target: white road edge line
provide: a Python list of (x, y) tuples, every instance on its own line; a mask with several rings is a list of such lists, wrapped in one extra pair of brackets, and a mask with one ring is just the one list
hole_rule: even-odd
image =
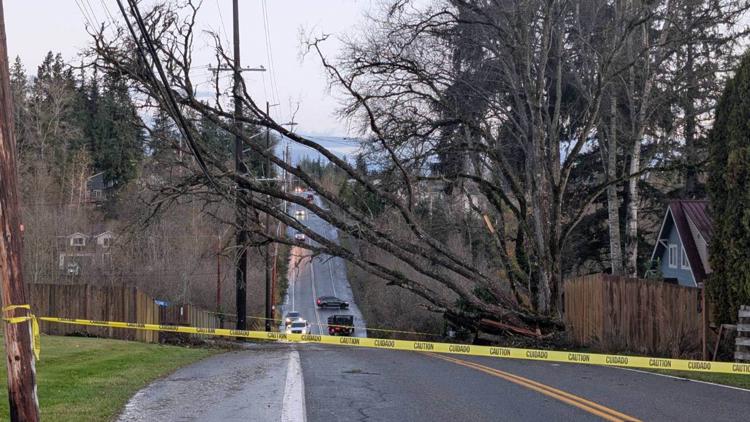
[(298, 351), (294, 350), (290, 352), (289, 357), (282, 405), (281, 422), (306, 422), (306, 408), (303, 375)]
[(618, 367), (612, 366), (615, 368), (639, 373), (643, 374), (647, 374), (664, 377), (686, 381), (704, 384), (736, 390), (747, 392), (750, 392), (750, 389), (741, 388), (741, 387), (732, 386), (705, 381), (692, 379), (671, 375), (653, 372), (640, 370), (631, 368)]
[(323, 334), (323, 331), (321, 325), (316, 299), (315, 279), (314, 272), (314, 258), (311, 254), (310, 259), (311, 282), (313, 298), (312, 298), (317, 325), (318, 330), (318, 334)]
[[(293, 272), (293, 276), (291, 282), (291, 311), (295, 311), (295, 285), (297, 281), (299, 273), (299, 269), (300, 268), (296, 267), (292, 270)], [(298, 265), (297, 261), (294, 265)]]
[(335, 283), (334, 278), (332, 265), (331, 262), (332, 258), (331, 256), (328, 260), (329, 274), (330, 274), (331, 282), (333, 293), (334, 296), (338, 297), (337, 292), (336, 294)]

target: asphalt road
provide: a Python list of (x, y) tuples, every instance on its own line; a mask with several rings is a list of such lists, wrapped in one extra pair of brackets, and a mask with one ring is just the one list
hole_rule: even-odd
[[(283, 315), (292, 310), (300, 312), (302, 317), (311, 322), (311, 334), (328, 334), (327, 321), (329, 316), (337, 314), (346, 314), (354, 316), (354, 336), (361, 337), (366, 337), (366, 325), (361, 313), (354, 300), (350, 284), (347, 279), (345, 262), (341, 258), (324, 255), (312, 256), (309, 250), (299, 247), (294, 247), (291, 252), (292, 257), (288, 277), (290, 282), (284, 302), (281, 308)], [(313, 214), (305, 212), (303, 220), (308, 227), (330, 239), (337, 240), (337, 230)], [(343, 310), (327, 308), (319, 309), (316, 305), (316, 299), (321, 296), (334, 296), (349, 302), (351, 307)], [(289, 210), (292, 215), (301, 208), (294, 206)], [(288, 232), (290, 237), (294, 235), (294, 230)]]
[[(750, 419), (750, 391), (617, 368), (480, 357), (470, 357), (310, 344), (279, 343), (267, 345), (249, 345), (248, 350), (217, 356), (182, 369), (136, 394), (127, 405), (120, 421), (242, 421), (253, 420), (300, 421), (580, 421), (745, 421)], [(365, 322), (353, 300), (343, 261), (327, 257), (312, 257), (298, 247), (290, 271), (290, 285), (284, 310), (296, 310), (313, 323), (313, 333), (326, 333), (326, 316), (343, 311), (317, 310), (314, 301), (318, 295), (335, 295), (352, 303), (348, 313), (355, 315), (356, 335), (365, 336)], [(305, 223), (318, 232), (335, 237), (336, 231), (315, 216), (307, 215)]]
[[(461, 357), (307, 344), (298, 346), (305, 387), (306, 414), (309, 421), (394, 420), (425, 421), (535, 421), (568, 420), (731, 421), (750, 420), (750, 392), (746, 391), (615, 368), (474, 357)], [(365, 323), (353, 299), (344, 264), (340, 258), (318, 257), (312, 259), (301, 250), (296, 250), (297, 258), (293, 267), (287, 304), (315, 323), (338, 311), (317, 311), (313, 300), (317, 296), (332, 294), (351, 302), (351, 312), (355, 317), (357, 335), (364, 335)], [(337, 231), (314, 215), (306, 214), (305, 225), (335, 240)]]

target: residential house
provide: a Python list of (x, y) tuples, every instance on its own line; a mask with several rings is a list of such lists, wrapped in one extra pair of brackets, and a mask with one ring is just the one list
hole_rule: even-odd
[(112, 231), (104, 229), (102, 226), (98, 226), (92, 233), (75, 232), (66, 236), (62, 236), (59, 240), (58, 249), (59, 253), (58, 257), (59, 269), (64, 275), (73, 276), (80, 276), (84, 268), (100, 264), (111, 258), (111, 247), (116, 237)]
[(105, 201), (114, 188), (114, 182), (105, 180), (104, 172), (100, 172), (89, 177), (87, 181), (87, 201), (94, 202), (98, 202)]
[(416, 202), (426, 206), (430, 215), (436, 207), (445, 207), (449, 202), (453, 205), (467, 213), (473, 212), (472, 208), (476, 207), (480, 208), (484, 208), (485, 199), (475, 184), (470, 182), (466, 182), (452, 187), (452, 193), (448, 195), (448, 182), (443, 180), (436, 180), (422, 180), (417, 183), (413, 191)]
[(651, 258), (652, 266), (646, 275), (647, 277), (659, 274), (665, 281), (674, 282), (680, 285), (696, 287), (702, 284), (711, 270), (708, 257), (708, 248), (713, 232), (712, 221), (708, 213), (708, 201), (702, 200), (676, 200), (670, 202), (662, 222)]

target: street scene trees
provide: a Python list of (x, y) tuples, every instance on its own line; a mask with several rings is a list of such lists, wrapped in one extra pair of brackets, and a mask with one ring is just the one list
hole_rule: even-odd
[[(241, 99), (246, 110), (241, 120), (256, 127), (266, 127), (293, 142), (317, 151), (347, 178), (348, 189), (376, 195), (383, 213), (398, 230), (384, 230), (375, 215), (345, 201), (305, 169), (292, 167), (231, 126), (234, 117), (224, 104), (197, 98), (190, 72), (195, 8), (177, 9), (162, 5), (149, 10), (128, 9), (133, 31), (124, 26), (96, 33), (94, 53), (102, 72), (122, 74), (143, 97), (140, 102), (165, 107), (185, 138), (196, 131), (197, 118), (244, 139), (252, 153), (271, 162), (320, 194), (330, 208), (305, 205), (341, 231), (386, 253), (421, 276), (412, 278), (321, 237), (260, 200), (263, 195), (303, 205), (300, 199), (275, 186), (229, 171), (224, 158), (205, 149), (197, 136), (192, 147), (200, 158), (192, 184), (209, 188), (204, 194), (230, 197), (235, 183), (247, 205), (301, 231), (320, 244), (317, 251), (339, 256), (425, 299), (426, 306), (461, 325), (489, 317), (522, 326), (559, 326), (563, 279), (575, 270), (597, 266), (615, 274), (640, 275), (649, 267), (647, 235), (654, 233), (663, 202), (684, 192), (700, 193), (702, 184), (695, 171), (705, 162), (705, 129), (724, 76), (736, 63), (743, 34), (737, 21), (748, 6), (739, 1), (634, 3), (502, 2), (449, 1), (418, 5), (407, 2), (393, 2), (372, 18), (365, 33), (347, 40), (341, 57), (327, 57), (320, 48), (326, 37), (308, 39), (308, 54), (317, 57), (344, 99), (341, 113), (364, 133), (367, 156), (378, 170), (368, 172), (272, 119), (244, 86)], [(479, 260), (465, 258), (466, 239), (447, 243), (433, 228), (439, 216), (419, 211), (430, 191), (466, 202), (463, 212), (471, 222), (474, 238), (490, 252)], [(217, 66), (233, 67), (231, 57), (223, 53)], [(587, 256), (566, 257), (583, 247), (590, 248)], [(219, 36), (214, 38), (218, 51), (223, 51)], [(455, 234), (464, 237), (469, 233), (459, 228)]]
[[(578, 413), (616, 420), (737, 416), (750, 365), (750, 316), (748, 174), (750, 63), (749, 0), (390, 0), (313, 8), (306, 2), (287, 8), (271, 26), (270, 9), (288, 1), (117, 0), (112, 2), (75, 1), (82, 25), (77, 35), (30, 36), (15, 14), (10, 28), (19, 47), (0, 53), (0, 263), (11, 420), (36, 420), (52, 408), (37, 398), (36, 373), (40, 332), (53, 338), (53, 363), (41, 365), (40, 379), (75, 367), (64, 357), (83, 349), (97, 368), (102, 354), (114, 356), (109, 368), (74, 370), (70, 382), (117, 396), (96, 408), (101, 420), (112, 420), (131, 396), (121, 419), (267, 420), (366, 418), (375, 406), (383, 419), (454, 420), (473, 408), (479, 421), (538, 410), (537, 420), (574, 418)], [(237, 353), (207, 359), (131, 395), (159, 376), (215, 352), (186, 353), (178, 348), (135, 347), (148, 361), (139, 367), (124, 341), (230, 348)], [(730, 394), (706, 384), (674, 387), (672, 378), (654, 380), (648, 372), (614, 373), (623, 368), (685, 370), (689, 377), (741, 387)], [(504, 382), (554, 399), (536, 407), (510, 393), (497, 399)], [(439, 403), (403, 379), (450, 387), (439, 392), (456, 400)], [(80, 414), (95, 393), (83, 391), (59, 415)], [(569, 387), (581, 397), (542, 384), (565, 386), (582, 377), (595, 381)], [(628, 389), (637, 384), (654, 403), (630, 398)], [(69, 392), (54, 379), (41, 398)], [(421, 352), (392, 359), (383, 348)], [(0, 0), (0, 49), (5, 47), (5, 21)], [(491, 377), (481, 381), (464, 374), (475, 370)], [(582, 396), (619, 406), (626, 415)], [(288, 42), (275, 51), (272, 34)], [(305, 410), (306, 396), (317, 405)]]

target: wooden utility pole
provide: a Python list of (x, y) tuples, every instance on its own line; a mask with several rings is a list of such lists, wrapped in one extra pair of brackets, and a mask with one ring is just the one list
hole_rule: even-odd
[[(18, 200), (12, 101), (10, 88), (6, 33), (5, 29), (3, 4), (0, 0), (0, 234), (0, 277), (3, 307), (27, 304), (23, 281), (21, 260), (22, 250), (21, 225)], [(35, 363), (31, 343), (30, 322), (26, 323), (5, 324), (4, 331), (10, 417), (11, 421), (39, 422), (38, 398), (36, 394)], [(21, 316), (26, 310), (3, 311), (3, 317)]]
[[(236, 311), (237, 317), (236, 330), (246, 330), (247, 280), (246, 272), (247, 268), (247, 244), (248, 234), (246, 229), (247, 211), (240, 197), (240, 191), (237, 187), (235, 196), (236, 236), (236, 269), (235, 273), (236, 295)], [(241, 90), (241, 71), (238, 0), (233, 0), (233, 12), (234, 84), (234, 108), (235, 124), (239, 132), (242, 126), (240, 119), (242, 115)], [(239, 174), (247, 174), (247, 169), (243, 160), (243, 146), (242, 139), (238, 134), (235, 138), (234, 152), (235, 164), (235, 172)]]
[(217, 236), (217, 269), (216, 292), (216, 312), (219, 313), (221, 312), (221, 236)]
[[(246, 229), (247, 209), (241, 198), (240, 189), (235, 187), (235, 224), (236, 228), (235, 257), (235, 272), (237, 329), (245, 330), (247, 326), (246, 322), (247, 280), (246, 272), (247, 268), (247, 244), (249, 236)], [(242, 116), (242, 86), (241, 71), (267, 71), (263, 66), (256, 68), (242, 68), (240, 56), (239, 18), (238, 5), (238, 0), (233, 0), (233, 67), (222, 66), (219, 61), (216, 68), (209, 66), (209, 70), (215, 72), (218, 84), (218, 71), (233, 71), (234, 124), (239, 134), (243, 126), (240, 120)], [(241, 136), (235, 135), (234, 149), (235, 173), (246, 176), (248, 172), (244, 159), (243, 143)]]
[[(265, 251), (265, 327), (266, 332), (271, 331), (273, 314), (272, 309), (273, 301), (272, 292), (271, 255), (272, 243), (267, 241)], [(269, 180), (272, 176), (271, 168), (270, 149), (270, 130), (267, 125), (266, 130), (266, 153), (265, 178), (268, 180), (267, 183), (273, 183)], [(269, 212), (266, 212), (266, 233), (270, 236), (270, 227), (271, 221)], [(268, 101), (266, 101), (266, 115), (270, 117), (270, 106)], [(272, 204), (270, 195), (267, 195), (267, 206), (270, 208)]]

